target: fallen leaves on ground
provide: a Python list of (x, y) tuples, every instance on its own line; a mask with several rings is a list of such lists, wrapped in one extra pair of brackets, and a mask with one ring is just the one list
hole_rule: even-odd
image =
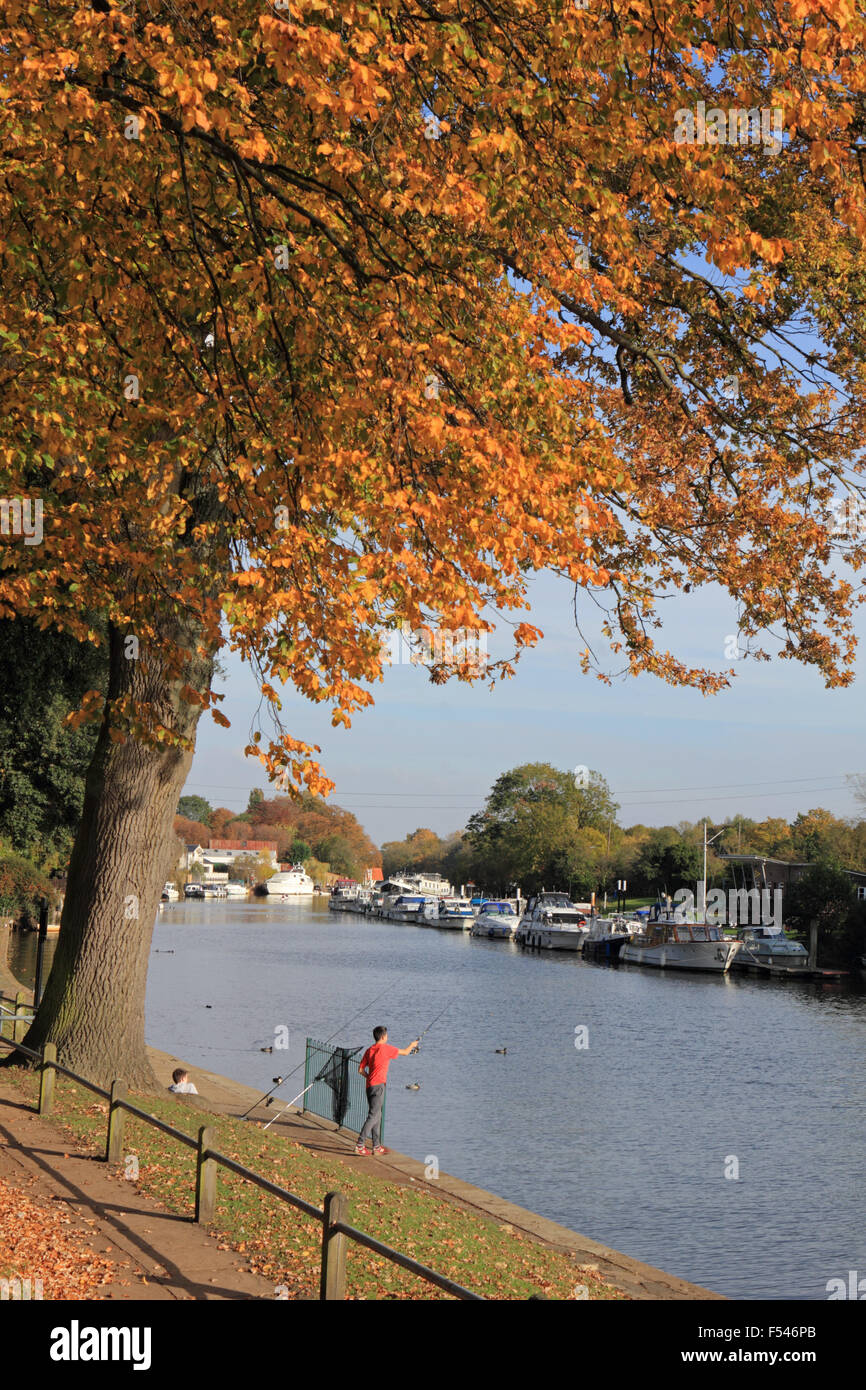
[(86, 1235), (75, 1227), (65, 1207), (28, 1195), (24, 1189), (11, 1186), (0, 1178), (0, 1276), (10, 1279), (30, 1280), (30, 1298), (41, 1297), (47, 1300), (78, 1300), (98, 1297), (97, 1290), (112, 1279), (116, 1265), (95, 1252), (88, 1243)]

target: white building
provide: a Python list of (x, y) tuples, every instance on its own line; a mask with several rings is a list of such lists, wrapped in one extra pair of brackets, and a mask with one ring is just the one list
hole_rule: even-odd
[(279, 867), (277, 855), (277, 843), (257, 840), (243, 841), (211, 840), (207, 848), (197, 845), (186, 845), (179, 867), (190, 873), (196, 865), (201, 869), (201, 882), (226, 883), (233, 877), (233, 866), (237, 860), (264, 859), (276, 871)]

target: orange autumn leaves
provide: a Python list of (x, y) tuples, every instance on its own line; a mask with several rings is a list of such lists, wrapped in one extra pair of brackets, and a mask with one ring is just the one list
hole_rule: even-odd
[(78, 1300), (99, 1297), (99, 1287), (111, 1282), (115, 1272), (115, 1263), (93, 1250), (84, 1234), (72, 1225), (70, 1216), (63, 1206), (29, 1196), (25, 1190), (0, 1180), (0, 1276), (11, 1281), (20, 1280), (22, 1284), (12, 1286), (20, 1296), (50, 1300)]
[[(368, 705), (381, 670), (381, 635), (395, 626), (473, 628), (526, 608), (528, 575), (550, 567), (607, 602), (609, 643), (630, 668), (713, 691), (725, 674), (687, 667), (653, 641), (658, 598), (676, 590), (718, 583), (737, 599), (744, 637), (816, 666), (830, 685), (849, 680), (854, 590), (837, 572), (827, 508), (841, 486), (857, 486), (864, 421), (863, 194), (855, 125), (865, 83), (864, 22), (849, 5), (743, 6), (726, 22), (711, 3), (588, 7), (509, 0), (470, 11), (447, 2), (432, 19), (409, 4), (297, 2), (286, 15), (246, 0), (138, 13), (16, 1), (6, 6), (0, 41), (11, 55), (0, 119), (8, 170), (1, 191), (0, 494), (45, 498), (45, 541), (0, 551), (0, 615), (34, 612), (88, 640), (94, 612), (184, 669), (161, 635), (184, 614), (211, 648), (226, 640), (261, 672), (263, 696), (278, 713), (281, 682), (333, 707), (335, 723)], [(785, 147), (676, 143), (675, 113), (698, 104), (782, 110)], [(268, 767), (326, 791), (308, 744), (287, 734), (249, 742)], [(171, 739), (145, 712), (116, 707), (117, 732)], [(517, 623), (514, 655), (539, 635), (531, 624)], [(864, 538), (852, 537), (845, 556), (859, 566)], [(490, 667), (490, 678), (511, 673), (513, 655)]]

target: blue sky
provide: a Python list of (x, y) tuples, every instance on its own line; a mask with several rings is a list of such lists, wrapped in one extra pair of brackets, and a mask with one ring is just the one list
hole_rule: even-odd
[[(621, 806), (620, 823), (671, 824), (709, 814), (718, 825), (733, 815), (790, 817), (821, 805), (844, 817), (858, 812), (844, 774), (862, 770), (863, 697), (859, 679), (850, 689), (827, 691), (818, 673), (788, 661), (726, 660), (725, 639), (736, 632), (735, 606), (718, 588), (678, 597), (663, 605), (666, 625), (657, 642), (692, 664), (737, 671), (732, 688), (712, 697), (670, 687), (652, 676), (620, 678), (610, 687), (580, 672), (578, 657), (583, 643), (574, 627), (572, 585), (547, 573), (533, 580), (531, 620), (545, 631), (545, 640), (522, 657), (513, 680), (495, 686), (432, 685), (423, 668), (394, 664), (374, 691), (376, 706), (357, 715), (350, 730), (332, 728), (327, 711), (286, 690), (283, 716), (292, 735), (321, 745), (324, 768), (337, 785), (331, 799), (353, 811), (376, 843), (399, 838), (422, 825), (443, 833), (460, 828), (483, 801), (498, 773), (527, 761), (547, 761), (565, 769), (584, 764), (603, 773)], [(201, 720), (196, 756), (185, 791), (204, 795), (213, 804), (243, 810), (252, 786), (268, 787), (260, 765), (242, 755), (259, 700), (253, 675), (236, 658), (226, 657), (223, 709), (233, 728), (219, 730), (207, 716)], [(494, 636), (489, 646), (494, 657), (505, 648)], [(860, 619), (858, 632), (866, 637), (866, 620)]]

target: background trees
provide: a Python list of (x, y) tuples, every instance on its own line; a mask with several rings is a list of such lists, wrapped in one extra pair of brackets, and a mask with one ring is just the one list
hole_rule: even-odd
[(608, 829), (617, 811), (603, 777), (592, 771), (585, 786), (576, 786), (574, 773), (561, 771), (546, 763), (525, 764), (501, 775), (495, 782), (483, 810), (474, 815), (467, 824), (466, 837), (471, 853), (471, 868), (476, 882), (502, 892), (510, 886), (519, 885), (525, 894), (544, 886), (555, 887), (566, 877), (569, 885), (582, 888), (593, 880), (592, 866), (602, 849)]
[(178, 805), (178, 816), (189, 822), (195, 822), (210, 827), (212, 824), (213, 810), (206, 798), (196, 795), (186, 795), (180, 797)]
[(70, 728), (64, 720), (77, 707), (88, 690), (103, 688), (108, 674), (104, 649), (79, 644), (72, 635), (41, 629), (31, 617), (0, 622), (0, 840), (44, 869), (65, 868), (82, 810), (85, 776), (97, 741), (94, 727)]

